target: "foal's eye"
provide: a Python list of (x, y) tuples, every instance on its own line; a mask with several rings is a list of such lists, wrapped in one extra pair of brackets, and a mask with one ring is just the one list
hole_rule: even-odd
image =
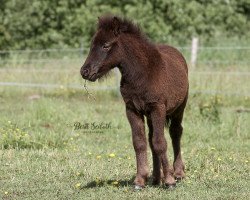
[(106, 43), (102, 46), (103, 50), (108, 51), (111, 47), (111, 45), (107, 43)]

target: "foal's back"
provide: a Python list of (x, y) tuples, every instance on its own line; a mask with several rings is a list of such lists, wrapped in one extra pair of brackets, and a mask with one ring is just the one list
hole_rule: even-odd
[(186, 73), (187, 75), (188, 71), (187, 65), (185, 59), (181, 53), (175, 48), (171, 46), (167, 45), (159, 44), (157, 46), (160, 52), (167, 61), (169, 61), (173, 62), (174, 65), (176, 65), (176, 67), (181, 67)]

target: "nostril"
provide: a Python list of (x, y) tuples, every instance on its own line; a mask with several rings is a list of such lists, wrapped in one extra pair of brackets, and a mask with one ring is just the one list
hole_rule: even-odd
[(83, 68), (82, 75), (86, 77), (87, 76), (88, 76), (90, 70), (85, 68), (84, 70)]

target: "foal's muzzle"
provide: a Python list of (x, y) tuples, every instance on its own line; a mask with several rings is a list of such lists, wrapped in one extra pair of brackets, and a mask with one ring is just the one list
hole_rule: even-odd
[(90, 65), (86, 65), (82, 66), (82, 67), (80, 71), (82, 78), (90, 81), (95, 81), (97, 78), (97, 68), (93, 67)]

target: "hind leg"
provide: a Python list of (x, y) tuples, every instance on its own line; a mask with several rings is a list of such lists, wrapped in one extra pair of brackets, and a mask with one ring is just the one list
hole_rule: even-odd
[(159, 185), (161, 182), (161, 164), (160, 160), (155, 151), (153, 145), (153, 128), (151, 119), (148, 116), (147, 118), (147, 123), (149, 130), (149, 138), (148, 136), (149, 144), (151, 149), (153, 161), (153, 183), (151, 184), (155, 185)]
[(183, 116), (183, 112), (179, 115), (171, 118), (171, 124), (169, 130), (172, 141), (172, 143), (174, 154), (174, 161), (173, 165), (174, 169), (174, 175), (177, 180), (180, 180), (185, 177), (184, 168), (185, 170), (184, 162), (183, 164), (181, 153), (181, 145), (180, 143), (183, 130), (182, 124), (181, 126)]

